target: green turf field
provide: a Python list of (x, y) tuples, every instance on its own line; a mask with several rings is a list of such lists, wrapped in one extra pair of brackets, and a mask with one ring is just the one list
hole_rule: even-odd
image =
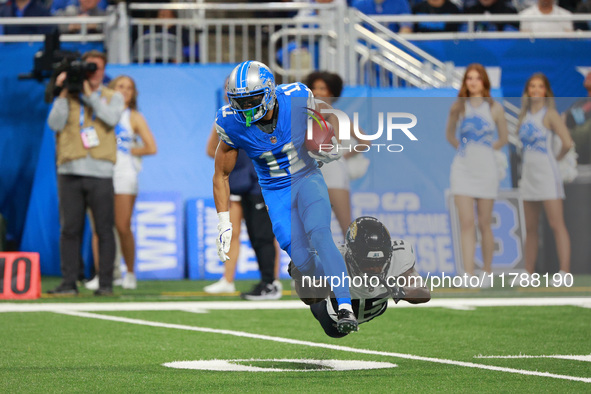
[[(95, 298), (85, 289), (79, 297), (45, 298), (32, 302), (0, 302), (0, 350), (0, 392), (344, 392), (587, 392), (591, 392), (591, 300), (588, 289), (589, 277), (578, 277), (577, 288), (570, 291), (515, 289), (436, 291), (430, 307), (392, 306), (381, 317), (360, 326), (360, 331), (338, 340), (327, 337), (309, 311), (287, 294), (280, 302), (255, 303), (241, 300), (235, 295), (207, 297), (199, 292), (207, 282), (140, 282), (137, 292), (117, 290), (115, 297)], [(165, 362), (207, 360), (217, 360), (251, 360), (247, 361), (218, 361), (226, 368), (253, 367), (263, 371), (218, 371), (169, 368)], [(335, 371), (319, 361), (306, 363), (310, 360), (349, 360), (389, 363), (389, 368)], [(44, 278), (43, 287), (46, 291), (57, 283), (57, 278)], [(501, 306), (508, 302), (538, 303), (542, 306)], [(239, 290), (248, 290), (253, 282), (239, 282)], [(477, 306), (478, 301), (500, 306)], [(271, 368), (292, 370), (272, 373)], [(562, 305), (547, 306), (558, 300)], [(21, 312), (34, 307), (37, 311)]]

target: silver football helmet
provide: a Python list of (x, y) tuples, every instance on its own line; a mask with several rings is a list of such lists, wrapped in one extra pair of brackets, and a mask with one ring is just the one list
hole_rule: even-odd
[(276, 86), (273, 74), (269, 68), (263, 63), (255, 61), (247, 61), (238, 65), (231, 73), (227, 81), (226, 90), (230, 105), (234, 109), (236, 119), (241, 123), (245, 123), (248, 128), (253, 123), (263, 118), (268, 112), (274, 108), (276, 99), (275, 90)]

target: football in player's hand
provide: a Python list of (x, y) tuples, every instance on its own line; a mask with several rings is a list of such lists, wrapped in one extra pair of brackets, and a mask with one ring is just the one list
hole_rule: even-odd
[(311, 134), (307, 129), (306, 134), (305, 145), (308, 150), (312, 152), (318, 152), (319, 150), (326, 151), (331, 151), (333, 145), (331, 140), (335, 135), (333, 126), (330, 123), (322, 121), (318, 122), (314, 121), (313, 120), (312, 125)]

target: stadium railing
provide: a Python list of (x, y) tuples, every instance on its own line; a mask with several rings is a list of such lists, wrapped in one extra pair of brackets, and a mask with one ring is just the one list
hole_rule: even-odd
[[(79, 42), (102, 41), (108, 51), (110, 63), (126, 64), (130, 62), (145, 63), (234, 63), (250, 59), (260, 59), (273, 68), (280, 82), (287, 82), (301, 78), (313, 69), (326, 69), (339, 73), (349, 85), (383, 86), (458, 87), (460, 78), (452, 62), (442, 62), (412, 43), (423, 40), (538, 39), (590, 39), (591, 32), (581, 31), (558, 33), (518, 32), (481, 32), (474, 30), (477, 22), (572, 21), (590, 21), (591, 14), (575, 14), (562, 16), (484, 15), (392, 15), (368, 16), (341, 3), (204, 3), (199, 0), (191, 3), (121, 3), (109, 9), (107, 16), (103, 17), (0, 18), (0, 25), (50, 25), (76, 23), (82, 26), (81, 34), (64, 34), (61, 40)], [(466, 31), (450, 33), (422, 33), (396, 34), (385, 26), (391, 23), (414, 23), (422, 22), (466, 23)], [(176, 10), (179, 17), (174, 19), (142, 18), (129, 17), (130, 13), (156, 11), (162, 9)], [(0, 42), (34, 42), (43, 40), (43, 35), (0, 35)], [(102, 33), (89, 35), (87, 25), (102, 22)], [(273, 17), (278, 12), (298, 13), (295, 17)], [(176, 39), (164, 34), (171, 25), (176, 29)]]
[[(107, 15), (92, 17), (83, 16), (69, 17), (58, 16), (46, 17), (6, 17), (0, 18), (0, 26), (38, 26), (42, 25), (53, 26), (76, 24), (80, 25), (80, 33), (73, 34), (67, 33), (61, 34), (60, 41), (81, 43), (96, 42), (102, 42), (108, 51), (108, 62), (113, 63), (127, 64), (130, 60), (129, 31), (129, 25), (125, 3), (119, 3), (116, 7), (110, 6), (107, 11)], [(0, 35), (0, 43), (23, 43), (44, 42), (45, 36), (41, 34), (11, 34), (9, 35)], [(96, 33), (89, 33), (89, 25), (102, 25), (101, 31)]]
[[(258, 59), (269, 64), (279, 76), (279, 80), (283, 82), (292, 79), (299, 79), (315, 68), (332, 69), (343, 74), (345, 70), (345, 40), (339, 38), (345, 37), (345, 25), (341, 22), (345, 19), (346, 7), (334, 4), (297, 3), (259, 3), (255, 4), (241, 3), (132, 3), (129, 7), (130, 12), (139, 11), (156, 11), (162, 9), (175, 10), (180, 17), (175, 19), (130, 18), (131, 36), (141, 36), (147, 29), (149, 38), (168, 25), (176, 27), (177, 34), (185, 28), (188, 33), (188, 48), (181, 48), (182, 40), (177, 40), (175, 51), (176, 55), (175, 62), (202, 63), (234, 63), (250, 59)], [(147, 53), (138, 50), (138, 62), (154, 62)], [(296, 17), (275, 17), (276, 12), (287, 13), (296, 13)]]

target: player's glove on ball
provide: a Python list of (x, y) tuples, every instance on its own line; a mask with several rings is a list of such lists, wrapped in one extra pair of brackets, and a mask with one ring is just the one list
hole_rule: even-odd
[(343, 155), (343, 151), (340, 146), (336, 137), (332, 137), (331, 141), (332, 143), (332, 149), (329, 151), (322, 151), (308, 152), (309, 156), (316, 160), (320, 161), (324, 163), (329, 163), (336, 160), (340, 159)]
[(219, 220), (218, 227), (218, 236), (216, 240), (217, 252), (219, 257), (222, 262), (229, 260), (227, 253), (229, 252), (232, 235), (232, 224), (229, 217), (229, 212), (219, 212), (218, 215)]

